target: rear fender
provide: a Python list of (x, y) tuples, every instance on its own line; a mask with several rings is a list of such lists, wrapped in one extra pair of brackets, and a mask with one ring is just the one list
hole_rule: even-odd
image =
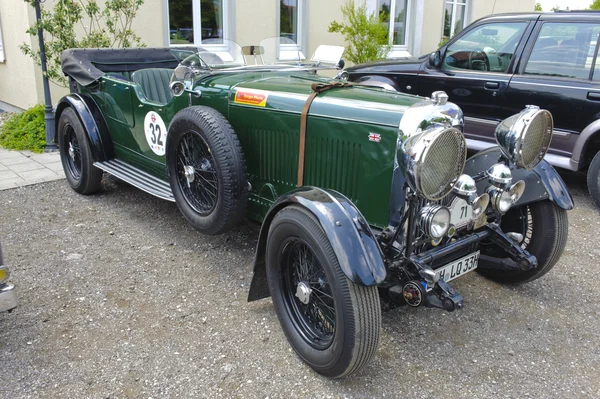
[(254, 272), (249, 294), (248, 301), (252, 301), (265, 298), (270, 296), (266, 274), (266, 248), (269, 229), (274, 217), (281, 209), (293, 204), (301, 206), (311, 213), (316, 217), (331, 243), (333, 249), (343, 272), (354, 283), (366, 286), (373, 286), (382, 282), (386, 276), (386, 271), (381, 250), (378, 243), (365, 218), (354, 205), (351, 201), (339, 193), (314, 187), (302, 187), (279, 198), (268, 212), (263, 222), (259, 237), (254, 266)]
[(69, 107), (75, 111), (84, 128), (86, 134), (89, 140), (93, 159), (95, 162), (108, 160), (114, 158), (114, 150), (112, 141), (104, 118), (96, 102), (89, 96), (77, 93), (71, 93), (61, 99), (56, 107), (55, 118), (56, 135), (54, 139), (54, 143), (58, 143), (58, 125), (62, 112)]
[[(572, 198), (564, 182), (553, 167), (547, 161), (543, 160), (533, 170), (517, 169), (512, 169), (513, 183), (523, 179), (527, 185), (523, 195), (515, 205), (518, 206), (543, 200), (548, 199), (560, 207), (567, 210), (573, 209), (574, 205)], [(496, 146), (480, 152), (468, 159), (463, 173), (473, 176), (487, 169), (494, 164), (500, 162), (502, 155), (501, 150)], [(490, 184), (486, 179), (477, 183), (478, 192), (482, 193)]]

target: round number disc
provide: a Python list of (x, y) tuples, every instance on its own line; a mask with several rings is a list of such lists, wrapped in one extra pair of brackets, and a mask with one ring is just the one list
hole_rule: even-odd
[(144, 121), (145, 136), (151, 150), (156, 154), (160, 156), (165, 156), (165, 148), (167, 132), (167, 129), (164, 122), (158, 113), (151, 111), (146, 114)]

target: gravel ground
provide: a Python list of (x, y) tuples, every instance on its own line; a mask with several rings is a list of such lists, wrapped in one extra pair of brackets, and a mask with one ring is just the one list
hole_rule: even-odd
[(579, 174), (565, 174), (576, 202), (576, 209), (569, 213), (570, 233), (567, 249), (555, 270), (540, 280), (518, 288), (503, 287), (471, 273), (453, 284), (465, 298), (465, 309), (452, 313), (431, 309), (402, 308), (384, 313), (380, 348), (374, 361), (353, 378), (332, 381), (315, 374), (295, 356), (281, 331), (270, 300), (246, 303), (258, 226), (248, 222), (228, 234), (215, 237), (202, 236), (187, 225), (174, 204), (161, 201), (123, 183), (105, 178), (102, 193), (88, 197), (75, 194), (64, 180), (0, 192), (0, 232), (6, 263), (13, 269), (11, 280), (18, 285), (20, 305), (13, 313), (0, 313), (0, 397), (115, 398), (221, 397), (226, 398), (338, 398), (404, 397), (419, 398), (600, 398), (600, 309), (596, 279), (600, 251), (597, 247), (600, 219), (585, 189), (585, 179)]

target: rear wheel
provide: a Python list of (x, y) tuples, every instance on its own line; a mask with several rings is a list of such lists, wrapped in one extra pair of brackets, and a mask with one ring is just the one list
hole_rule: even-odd
[[(566, 245), (568, 233), (568, 224), (567, 211), (548, 200), (533, 203), (512, 209), (503, 216), (501, 223), (501, 227), (504, 232), (515, 232), (523, 235), (521, 246), (537, 258), (538, 264), (537, 268), (525, 271), (510, 271), (487, 269), (478, 269), (479, 273), (497, 282), (509, 284), (517, 284), (529, 282), (541, 277), (553, 268), (558, 261)], [(494, 256), (503, 256), (497, 253), (489, 253)]]
[(268, 282), (275, 309), (286, 337), (300, 358), (320, 374), (333, 378), (346, 376), (360, 370), (374, 355), (378, 346), (381, 324), (381, 311), (377, 288), (360, 286), (351, 282), (342, 271), (328, 238), (312, 214), (300, 207), (290, 206), (276, 214), (269, 231), (266, 254)]
[(93, 166), (93, 159), (89, 142), (83, 126), (72, 108), (66, 108), (61, 114), (58, 125), (58, 140), (59, 150), (63, 167), (67, 181), (72, 188), (77, 192), (81, 194), (92, 194), (100, 189), (101, 181), (103, 172), (99, 169)]
[(600, 208), (600, 151), (594, 157), (589, 167), (587, 177), (587, 181), (588, 189), (592, 198)]

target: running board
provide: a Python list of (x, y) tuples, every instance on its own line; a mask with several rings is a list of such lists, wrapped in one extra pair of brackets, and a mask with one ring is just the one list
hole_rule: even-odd
[(168, 201), (175, 202), (169, 183), (162, 180), (122, 161), (115, 159), (103, 162), (95, 162), (94, 166), (148, 193), (157, 197)]

